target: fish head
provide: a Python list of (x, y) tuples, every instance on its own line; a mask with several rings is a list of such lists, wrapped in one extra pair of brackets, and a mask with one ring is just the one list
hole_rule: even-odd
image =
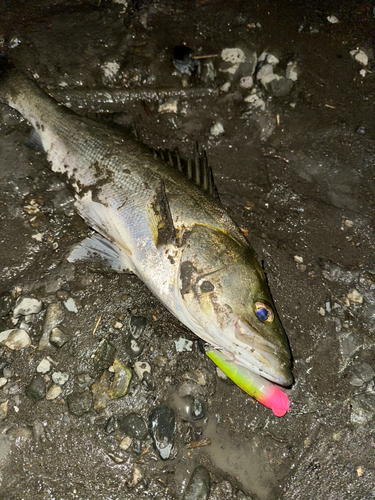
[(291, 370), (291, 355), (286, 335), (275, 309), (263, 272), (250, 246), (237, 240), (227, 233), (201, 225), (196, 225), (186, 238), (181, 254), (178, 285), (181, 303), (187, 319), (186, 324), (200, 337), (228, 354), (237, 362), (252, 371), (275, 383), (285, 386), (291, 385), (293, 381)]

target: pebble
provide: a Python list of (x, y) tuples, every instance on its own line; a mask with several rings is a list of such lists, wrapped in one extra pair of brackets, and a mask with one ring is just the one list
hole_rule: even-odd
[(17, 300), (15, 308), (13, 312), (13, 317), (18, 318), (21, 316), (26, 316), (32, 314), (36, 314), (40, 312), (42, 308), (43, 302), (35, 298), (29, 297), (21, 297)]
[(241, 88), (245, 89), (249, 89), (253, 87), (254, 83), (253, 77), (251, 76), (245, 76), (241, 78), (239, 84)]
[(67, 382), (69, 378), (69, 374), (68, 373), (60, 372), (54, 372), (52, 375), (52, 379), (55, 384), (62, 386)]
[(159, 406), (152, 411), (149, 417), (149, 431), (154, 441), (155, 446), (163, 460), (167, 460), (170, 456), (172, 451), (175, 428), (175, 417), (173, 409), (166, 406)]
[(183, 419), (189, 421), (202, 419), (205, 415), (205, 410), (203, 401), (197, 396), (188, 395), (180, 399), (181, 403), (179, 409), (182, 413)]
[(118, 425), (116, 417), (112, 415), (106, 422), (104, 428), (104, 432), (105, 430), (106, 434), (111, 434), (115, 432), (118, 428)]
[(359, 387), (372, 380), (375, 376), (375, 372), (371, 366), (367, 363), (362, 363), (355, 366), (349, 379), (349, 383), (354, 386)]
[(46, 383), (44, 377), (40, 374), (36, 374), (33, 378), (30, 383), (26, 386), (25, 391), (26, 396), (32, 399), (38, 400), (43, 399), (46, 393)]
[(196, 383), (201, 386), (205, 386), (207, 382), (206, 380), (206, 376), (201, 370), (197, 369), (196, 370), (187, 372), (182, 377), (186, 380), (190, 380)]
[(329, 21), (331, 24), (335, 24), (339, 23), (339, 19), (334, 15), (329, 15), (331, 16), (327, 16), (328, 23)]
[(220, 70), (231, 74), (235, 74), (239, 68), (240, 64), (245, 62), (246, 58), (245, 54), (243, 50), (239, 48), (227, 48), (222, 50), (221, 57), (224, 62), (229, 63), (225, 67)]
[(67, 396), (67, 403), (69, 411), (72, 415), (81, 416), (91, 410), (92, 404), (92, 398), (89, 390), (86, 389), (82, 392), (76, 392), (72, 393)]
[(210, 134), (213, 136), (218, 136), (225, 132), (224, 127), (222, 123), (218, 121), (213, 124), (210, 129)]
[(119, 361), (115, 360), (113, 364), (114, 373), (115, 373), (113, 381), (110, 388), (110, 397), (113, 399), (119, 398), (124, 396), (128, 391), (132, 377), (132, 371), (130, 367)]
[(50, 347), (50, 336), (53, 328), (54, 328), (62, 322), (64, 318), (64, 311), (61, 305), (57, 303), (50, 303), (47, 308), (44, 320), (41, 340), (40, 338), (38, 349), (42, 350)]
[(208, 470), (204, 466), (200, 465), (201, 466), (196, 467), (191, 476), (183, 496), (183, 500), (206, 500), (210, 493), (210, 476)]
[(53, 327), (55, 328), (52, 328), (49, 340), (51, 344), (58, 348), (62, 347), (70, 338), (70, 336), (65, 333), (58, 327)]
[(5, 419), (7, 417), (8, 407), (9, 400), (6, 400), (6, 401), (0, 404), (0, 417), (1, 419)]
[(244, 99), (245, 102), (250, 104), (252, 108), (258, 108), (262, 111), (265, 111), (266, 105), (265, 101), (256, 94), (251, 94)]
[(136, 485), (142, 480), (144, 476), (142, 470), (138, 465), (134, 463), (133, 466), (133, 484)]
[(373, 411), (363, 409), (358, 402), (352, 399), (351, 404), (352, 408), (351, 412), (350, 419), (353, 424), (360, 425), (367, 425), (372, 419), (374, 415)]
[(273, 95), (277, 97), (283, 97), (289, 94), (293, 87), (293, 81), (290, 79), (278, 75), (274, 75), (273, 74), (274, 78), (270, 78), (263, 83), (267, 91)]
[(175, 345), (176, 349), (177, 352), (190, 351), (192, 351), (193, 343), (193, 342), (187, 339), (181, 337), (181, 338), (175, 341)]
[(121, 430), (126, 433), (129, 437), (141, 440), (145, 439), (148, 433), (146, 425), (142, 417), (136, 413), (131, 413), (118, 419), (118, 425)]
[(324, 266), (324, 270), (322, 272), (324, 278), (332, 282), (336, 281), (340, 282), (344, 284), (350, 284), (358, 280), (359, 275), (359, 271), (352, 271), (344, 269), (340, 266), (331, 262), (327, 262)]
[(151, 368), (150, 364), (144, 361), (138, 361), (134, 363), (134, 371), (140, 380), (143, 380), (144, 378), (145, 373), (151, 373)]
[(147, 325), (147, 319), (141, 316), (131, 316), (130, 321), (130, 332), (132, 336), (136, 339), (137, 339), (141, 336), (145, 329)]
[(101, 340), (95, 353), (93, 359), (94, 367), (95, 371), (100, 372), (109, 368), (113, 364), (115, 357), (116, 352), (116, 348), (109, 342), (105, 339)]
[(129, 449), (132, 443), (132, 438), (129, 436), (127, 436), (121, 441), (119, 445), (121, 449), (125, 451)]
[(21, 329), (10, 329), (12, 330), (7, 330), (0, 332), (0, 344), (9, 348), (13, 350), (21, 350), (30, 346), (31, 344), (31, 340), (29, 336), (25, 330)]
[(175, 98), (170, 98), (163, 103), (159, 106), (158, 111), (160, 113), (173, 113), (177, 114), (178, 110), (178, 100)]
[(359, 63), (364, 66), (367, 66), (368, 64), (369, 59), (368, 56), (363, 50), (359, 49), (355, 49), (355, 50), (350, 51), (350, 55)]
[(63, 302), (66, 309), (70, 312), (78, 313), (78, 309), (75, 300), (71, 297), (69, 298)]
[(48, 390), (46, 394), (46, 400), (53, 400), (57, 398), (61, 393), (62, 392), (62, 388), (58, 385), (53, 384)]
[(104, 371), (94, 382), (91, 387), (91, 391), (93, 400), (93, 407), (95, 411), (99, 411), (105, 409), (110, 399), (110, 393), (109, 395), (110, 387), (110, 375), (108, 371)]
[(144, 348), (144, 347), (137, 339), (130, 337), (129, 337), (125, 345), (126, 352), (132, 357), (137, 357), (143, 352)]
[(43, 359), (39, 364), (36, 369), (37, 372), (40, 373), (44, 374), (50, 371), (51, 367), (51, 364), (49, 360), (47, 359)]
[(150, 373), (146, 372), (144, 375), (144, 376), (143, 380), (147, 388), (151, 391), (153, 391), (155, 388), (155, 382), (152, 375)]
[(348, 299), (353, 303), (362, 304), (363, 302), (363, 296), (355, 289), (353, 289), (347, 296)]
[(0, 380), (0, 388), (6, 385), (8, 381), (8, 379), (4, 377), (1, 377)]
[(303, 257), (301, 256), (295, 255), (294, 257), (294, 261), (299, 264), (303, 263)]
[(285, 74), (286, 78), (287, 78), (295, 82), (298, 80), (298, 66), (296, 61), (291, 61), (287, 64)]

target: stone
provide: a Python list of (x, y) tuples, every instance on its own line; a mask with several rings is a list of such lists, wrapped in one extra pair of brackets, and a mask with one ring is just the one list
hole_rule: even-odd
[(33, 378), (30, 383), (26, 386), (25, 391), (26, 396), (30, 398), (31, 399), (38, 400), (43, 399), (46, 393), (46, 383), (43, 376), (40, 374), (36, 374)]
[(125, 347), (127, 353), (133, 358), (137, 357), (143, 352), (144, 348), (144, 347), (137, 339), (130, 337), (127, 340)]
[(49, 360), (47, 359), (43, 359), (39, 364), (36, 369), (37, 372), (40, 373), (44, 374), (50, 371), (51, 367), (51, 364)]
[(94, 366), (95, 371), (100, 372), (109, 368), (113, 363), (115, 358), (116, 348), (109, 342), (104, 338), (99, 344), (94, 356), (93, 360)]
[(72, 415), (81, 416), (85, 413), (89, 412), (92, 407), (92, 398), (89, 390), (86, 389), (82, 392), (76, 392), (72, 393), (67, 396), (67, 403), (69, 411)]
[(53, 380), (55, 384), (62, 386), (67, 382), (69, 378), (69, 374), (68, 373), (60, 372), (54, 372), (52, 375), (52, 380)]
[(13, 329), (9, 330), (6, 330), (0, 333), (0, 345), (6, 346), (10, 349), (15, 350), (21, 350), (30, 346), (31, 344), (31, 340), (29, 336), (25, 330), (21, 329)]
[(146, 425), (142, 417), (135, 413), (131, 413), (118, 419), (118, 424), (119, 428), (129, 436), (137, 439), (142, 440), (146, 437), (148, 433)]
[(31, 297), (21, 297), (17, 300), (15, 308), (13, 312), (13, 317), (18, 318), (21, 316), (26, 316), (32, 314), (36, 314), (40, 312), (42, 308), (43, 304), (41, 300)]
[(71, 297), (69, 298), (63, 302), (64, 304), (64, 305), (69, 312), (78, 313), (78, 309), (75, 300)]
[(210, 476), (208, 470), (204, 466), (200, 465), (201, 466), (196, 467), (191, 476), (183, 496), (183, 500), (206, 500), (210, 493)]
[(70, 340), (70, 336), (65, 333), (58, 327), (53, 327), (55, 328), (52, 328), (49, 340), (52, 345), (58, 348), (61, 348), (64, 344)]
[(130, 321), (130, 332), (132, 336), (136, 339), (137, 339), (141, 336), (145, 329), (147, 324), (147, 319), (141, 316), (131, 316)]
[(50, 347), (50, 336), (53, 328), (54, 328), (62, 322), (64, 318), (64, 311), (61, 305), (57, 303), (50, 303), (47, 308), (44, 320), (42, 332), (42, 336), (39, 341), (38, 349), (42, 350)]
[(61, 393), (62, 391), (61, 387), (59, 385), (53, 384), (48, 390), (46, 394), (46, 399), (49, 400), (53, 400), (57, 398)]
[(115, 375), (110, 388), (110, 398), (114, 399), (123, 397), (128, 391), (132, 377), (132, 371), (130, 367), (119, 361), (115, 359), (113, 366)]
[(140, 380), (143, 380), (144, 378), (145, 373), (151, 373), (151, 367), (149, 363), (144, 361), (138, 361), (134, 363), (134, 371)]
[(92, 396), (93, 400), (93, 407), (95, 411), (99, 411), (105, 409), (110, 399), (110, 375), (108, 371), (104, 371), (94, 382), (91, 387)]
[(149, 431), (153, 439), (155, 446), (163, 460), (166, 460), (170, 457), (173, 445), (175, 426), (175, 416), (172, 408), (163, 405), (155, 408), (151, 413), (149, 417)]

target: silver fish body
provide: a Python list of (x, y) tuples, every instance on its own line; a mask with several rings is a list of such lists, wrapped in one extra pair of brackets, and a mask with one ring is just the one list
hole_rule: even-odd
[(21, 73), (13, 69), (0, 79), (0, 99), (20, 112), (32, 125), (55, 172), (63, 174), (74, 191), (77, 210), (90, 227), (100, 234), (84, 241), (72, 254), (72, 260), (98, 254), (105, 257), (116, 271), (131, 270), (144, 282), (158, 299), (184, 324), (197, 335), (213, 346), (222, 350), (238, 363), (272, 381), (287, 386), (292, 383), (291, 357), (286, 335), (275, 311), (265, 279), (254, 253), (241, 232), (221, 204), (164, 161), (154, 157), (144, 146), (132, 138), (85, 119), (60, 106)]

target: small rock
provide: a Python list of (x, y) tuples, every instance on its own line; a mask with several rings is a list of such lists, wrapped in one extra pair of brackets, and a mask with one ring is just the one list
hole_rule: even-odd
[(278, 75), (274, 75), (275, 77), (265, 82), (264, 85), (267, 91), (273, 95), (277, 97), (283, 97), (289, 94), (293, 87), (293, 80), (283, 77), (279, 77)]
[(60, 328), (56, 327), (52, 328), (49, 340), (51, 344), (58, 348), (62, 347), (70, 338), (70, 336), (64, 333)]
[(296, 61), (290, 61), (287, 65), (285, 75), (286, 77), (294, 82), (298, 80), (298, 66)]
[(354, 424), (363, 426), (368, 424), (372, 419), (374, 415), (374, 413), (361, 407), (356, 401), (352, 401), (352, 408), (350, 418), (351, 422)]
[(64, 311), (61, 305), (57, 303), (52, 303), (48, 305), (45, 316), (43, 325), (42, 336), (39, 342), (38, 350), (42, 350), (50, 347), (50, 336), (53, 329), (63, 321), (64, 317)]
[(358, 134), (363, 136), (366, 135), (367, 131), (367, 130), (364, 126), (360, 125), (356, 130), (356, 134), (357, 132)]
[(206, 500), (210, 493), (210, 476), (208, 470), (203, 466), (198, 466), (193, 472), (187, 486), (183, 496), (183, 500)]
[(7, 399), (6, 401), (0, 404), (0, 417), (1, 419), (5, 419), (7, 416), (8, 409), (8, 405), (9, 401)]
[(355, 289), (353, 289), (347, 296), (347, 298), (351, 301), (349, 302), (361, 304), (363, 303), (363, 296)]
[(147, 319), (141, 316), (131, 316), (130, 321), (130, 331), (132, 336), (136, 339), (137, 339), (141, 336), (145, 329), (147, 324)]
[(62, 390), (60, 386), (58, 385), (52, 385), (48, 390), (46, 394), (46, 399), (49, 400), (53, 400), (55, 399), (61, 394)]
[(146, 373), (151, 373), (151, 367), (149, 363), (142, 361), (138, 361), (134, 363), (134, 370), (136, 374), (140, 380), (143, 380), (145, 372)]
[(130, 367), (119, 361), (115, 360), (113, 364), (114, 372), (115, 373), (113, 381), (110, 388), (110, 397), (113, 399), (123, 397), (128, 391), (129, 387), (132, 377), (132, 371)]
[(107, 434), (111, 434), (115, 432), (118, 428), (118, 426), (117, 419), (112, 415), (107, 421), (105, 425), (104, 429)]
[(0, 380), (0, 388), (6, 385), (8, 381), (8, 379), (4, 377), (1, 377)]
[(115, 358), (116, 348), (109, 342), (104, 338), (99, 344), (94, 356), (93, 360), (94, 366), (95, 371), (100, 372), (109, 368), (113, 363)]
[(67, 396), (67, 403), (69, 411), (72, 415), (81, 416), (91, 410), (92, 404), (92, 398), (89, 390), (86, 389), (82, 392), (76, 392), (72, 393)]
[(121, 430), (125, 432), (129, 436), (141, 440), (145, 439), (148, 433), (146, 425), (142, 417), (135, 413), (131, 413), (127, 415), (118, 419), (118, 425)]
[(149, 417), (149, 431), (154, 441), (155, 446), (163, 460), (167, 460), (170, 456), (172, 450), (175, 428), (175, 418), (173, 409), (166, 406), (159, 406), (152, 411)]
[(303, 257), (301, 256), (295, 255), (294, 257), (294, 261), (299, 264), (303, 263)]
[(176, 351), (179, 352), (188, 351), (192, 351), (193, 343), (192, 341), (186, 339), (181, 337), (179, 340), (175, 341), (175, 343)]
[(319, 314), (323, 317), (325, 316), (326, 310), (322, 307), (320, 307), (319, 310)]
[(222, 50), (221, 55), (222, 60), (228, 64), (220, 69), (221, 71), (230, 73), (231, 74), (235, 74), (239, 68), (240, 64), (245, 62), (246, 58), (245, 54), (243, 50), (239, 48), (227, 48)]
[(129, 449), (132, 443), (132, 438), (130, 436), (126, 436), (120, 443), (120, 448), (125, 451)]
[(142, 480), (144, 476), (142, 471), (138, 464), (133, 463), (133, 484), (136, 485)]
[(139, 356), (143, 351), (144, 350), (144, 346), (136, 339), (131, 337), (129, 337), (125, 345), (126, 352), (132, 357), (134, 358)]
[(183, 419), (189, 421), (198, 420), (204, 417), (205, 415), (204, 403), (198, 396), (186, 395), (185, 397), (181, 398), (181, 402), (178, 409)]
[(50, 371), (51, 367), (51, 364), (49, 360), (47, 359), (43, 359), (39, 364), (36, 369), (37, 372), (40, 373), (44, 374)]
[(160, 113), (173, 113), (177, 114), (178, 110), (178, 100), (175, 98), (170, 98), (163, 103), (159, 106), (158, 111)]
[(144, 375), (143, 379), (144, 383), (149, 390), (152, 391), (155, 389), (155, 382), (151, 373), (146, 372)]
[(30, 383), (26, 386), (25, 391), (26, 396), (32, 399), (38, 400), (43, 399), (46, 393), (46, 383), (43, 376), (40, 374), (36, 374), (33, 378)]
[(335, 24), (339, 23), (339, 19), (334, 15), (329, 15), (331, 16), (327, 16), (328, 23), (329, 21), (331, 24)]
[(359, 387), (372, 380), (375, 376), (375, 372), (371, 366), (367, 363), (361, 363), (353, 368), (352, 374), (349, 379), (349, 383), (354, 386)]
[(78, 309), (75, 300), (71, 297), (69, 298), (63, 302), (66, 309), (70, 312), (78, 313)]
[(210, 130), (210, 134), (214, 136), (218, 136), (223, 133), (224, 133), (224, 128), (221, 122), (216, 122), (211, 126)]
[(206, 384), (206, 377), (204, 373), (198, 369), (197, 370), (191, 371), (188, 372), (183, 375), (184, 380), (190, 380), (196, 383), (201, 386), (205, 386)]
[(30, 346), (31, 344), (31, 340), (29, 336), (25, 330), (21, 329), (12, 329), (10, 330), (6, 330), (0, 333), (0, 344), (9, 348), (13, 350), (21, 350)]
[(99, 411), (105, 409), (110, 399), (110, 393), (109, 395), (110, 387), (110, 375), (108, 371), (104, 371), (94, 382), (91, 387), (92, 396), (93, 400), (93, 407), (95, 411)]
[(32, 314), (36, 314), (40, 312), (42, 308), (42, 301), (35, 298), (29, 297), (21, 297), (17, 300), (13, 315), (14, 318), (18, 318), (21, 316), (26, 316)]
[(249, 89), (253, 87), (254, 83), (253, 78), (252, 76), (243, 76), (240, 80), (239, 84), (241, 88), (245, 89)]
[(355, 50), (350, 51), (350, 55), (359, 63), (364, 66), (367, 66), (368, 64), (369, 59), (368, 56), (363, 50), (359, 49), (355, 49)]
[(62, 386), (67, 382), (69, 378), (69, 374), (68, 373), (60, 372), (54, 372), (52, 375), (52, 379), (55, 383), (56, 384)]

